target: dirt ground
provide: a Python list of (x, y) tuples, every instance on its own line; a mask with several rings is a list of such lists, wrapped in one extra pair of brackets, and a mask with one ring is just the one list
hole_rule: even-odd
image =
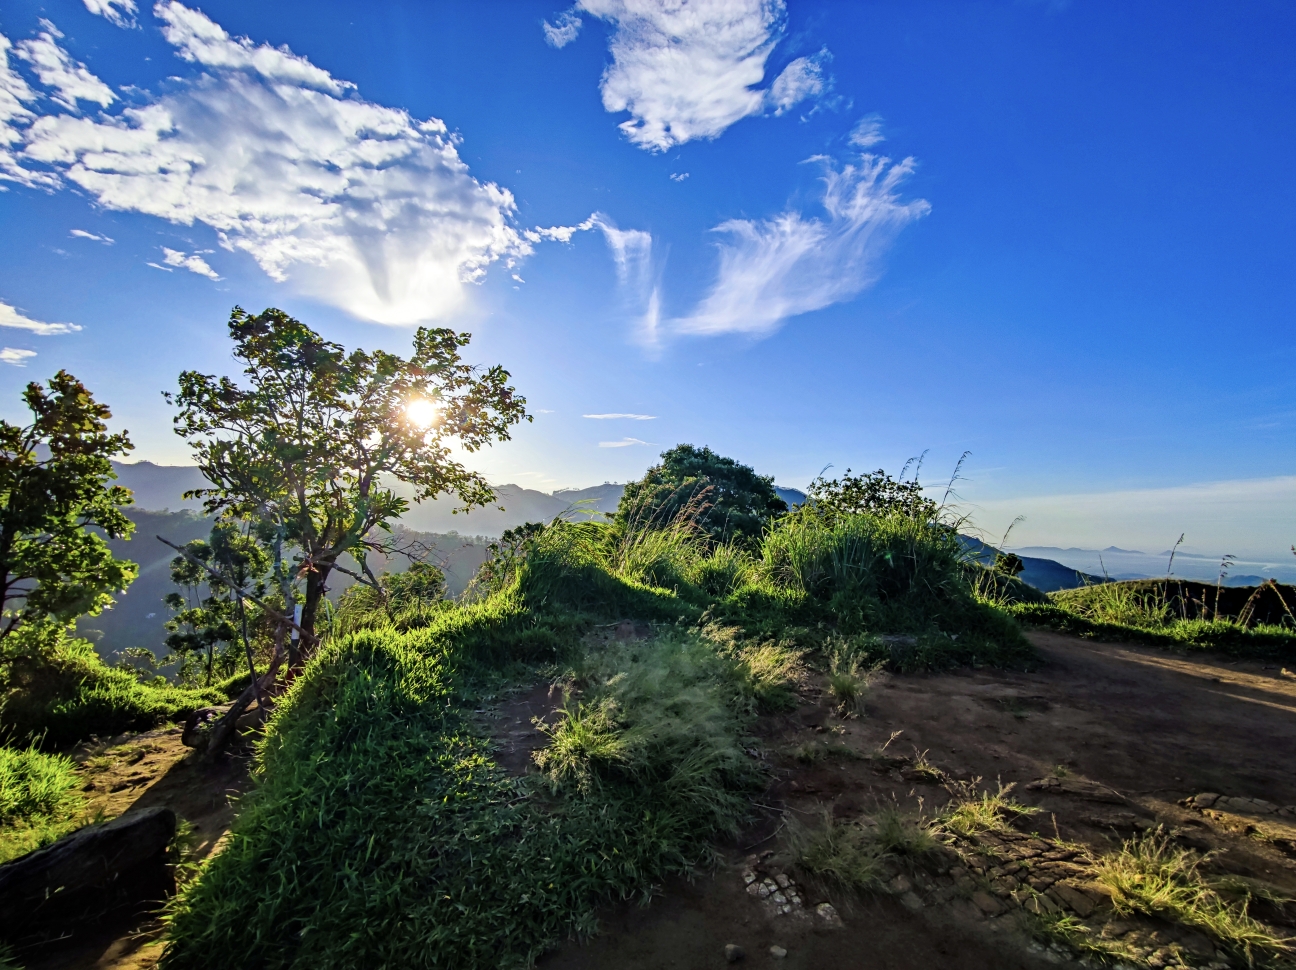
[[(1296, 896), (1296, 816), (1296, 733), (1296, 679), (1276, 666), (1193, 656), (1038, 632), (1030, 634), (1044, 662), (1031, 673), (982, 670), (925, 676), (883, 676), (872, 685), (863, 718), (841, 720), (813, 677), (807, 681), (795, 712), (762, 718), (758, 728), (774, 782), (760, 801), (762, 819), (721, 850), (715, 870), (662, 886), (649, 906), (618, 906), (600, 914), (601, 934), (586, 943), (569, 943), (542, 958), (539, 970), (703, 970), (727, 965), (726, 945), (742, 947), (741, 965), (796, 970), (951, 968), (1009, 970), (1071, 964), (1074, 955), (1035, 942), (1017, 896), (1026, 889), (1025, 868), (1012, 877), (1010, 858), (1054, 859), (1033, 870), (1031, 887), (1078, 872), (1076, 852), (1049, 851), (1073, 843), (1099, 854), (1139, 831), (1163, 825), (1180, 844), (1218, 853), (1214, 863), (1223, 871), (1258, 878)], [(897, 877), (886, 892), (859, 899), (816, 885), (797, 870), (790, 832), (822, 823), (825, 812), (844, 823), (888, 805), (928, 816), (949, 797), (947, 786), (978, 779), (982, 788), (1011, 783), (1022, 802), (1042, 809), (1011, 833), (975, 848), (985, 860)], [(245, 761), (208, 768), (186, 757), (176, 729), (141, 735), (105, 751), (86, 752), (85, 769), (91, 796), (112, 816), (132, 806), (170, 805), (193, 826), (198, 855), (211, 853), (233, 816), (231, 800), (247, 784)], [(159, 952), (145, 918), (128, 933), (119, 928), (28, 967), (135, 970), (153, 966)], [(544, 740), (530, 720), (551, 712), (560, 698), (543, 685), (515, 696), (489, 717), (506, 769), (530, 770), (530, 752)], [(1229, 965), (1202, 937), (1152, 923), (1111, 922), (1103, 929), (1124, 932), (1142, 947), (1146, 966), (1176, 966), (1177, 954), (1196, 967)], [(1060, 879), (1048, 896), (1077, 912), (1094, 906)], [(644, 632), (628, 624), (616, 634), (637, 637)]]
[[(541, 970), (696, 970), (727, 965), (725, 946), (742, 947), (742, 965), (796, 970), (1037, 967), (1071, 963), (1074, 955), (1033, 941), (1026, 915), (1000, 894), (979, 892), (952, 868), (949, 876), (892, 883), (893, 894), (854, 900), (798, 880), (786, 824), (818, 825), (825, 810), (845, 821), (889, 804), (928, 815), (950, 796), (933, 776), (913, 766), (931, 765), (951, 780), (1015, 783), (1020, 801), (1043, 809), (1025, 824), (1051, 844), (1076, 842), (1099, 854), (1135, 833), (1162, 823), (1183, 844), (1220, 854), (1214, 863), (1225, 871), (1263, 879), (1296, 896), (1296, 819), (1255, 806), (1242, 813), (1181, 806), (1179, 801), (1203, 794), (1264, 799), (1272, 807), (1296, 805), (1296, 678), (1265, 664), (1179, 656), (1139, 646), (1094, 643), (1048, 632), (1030, 634), (1045, 663), (1029, 674), (984, 670), (927, 676), (886, 676), (873, 686), (863, 718), (840, 721), (812, 685), (795, 714), (762, 720), (776, 781), (765, 797), (767, 821), (724, 850), (715, 873), (665, 886), (650, 907), (621, 907), (603, 914), (601, 935), (586, 944), (568, 944), (541, 960)], [(1127, 933), (1153, 966), (1175, 965), (1167, 948), (1192, 956), (1194, 966), (1227, 965), (1202, 937), (1157, 924), (1113, 921), (1103, 929)], [(785, 914), (745, 889), (751, 872), (791, 874), (802, 903)], [(849, 747), (858, 757), (828, 757), (807, 765), (803, 755), (815, 745)], [(819, 902), (832, 903), (842, 924), (835, 927), (812, 913)], [(1031, 855), (1023, 840), (1015, 852)]]

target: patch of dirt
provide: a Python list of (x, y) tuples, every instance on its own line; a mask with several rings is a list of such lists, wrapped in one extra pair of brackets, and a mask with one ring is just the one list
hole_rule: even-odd
[[(134, 810), (158, 806), (170, 807), (190, 829), (183, 843), (186, 857), (197, 862), (217, 851), (235, 816), (235, 799), (248, 789), (249, 752), (241, 748), (213, 764), (207, 764), (181, 743), (181, 728), (177, 725), (131, 736), (122, 736), (101, 744), (82, 746), (72, 754), (80, 766), (89, 814), (105, 821)], [(75, 937), (18, 953), (20, 964), (30, 970), (143, 970), (154, 966), (160, 956), (159, 927), (153, 905), (144, 904), (131, 911), (115, 913), (97, 926), (79, 927)]]
[[(1285, 895), (1296, 895), (1296, 794), (1296, 682), (1266, 664), (1181, 655), (1133, 645), (1101, 644), (1049, 632), (1029, 634), (1046, 663), (1031, 673), (980, 670), (923, 676), (884, 676), (872, 686), (863, 719), (839, 720), (820, 682), (803, 687), (799, 709), (758, 724), (775, 780), (761, 800), (767, 814), (724, 851), (714, 872), (666, 883), (648, 908), (622, 906), (601, 914), (602, 935), (584, 944), (569, 943), (541, 960), (541, 970), (700, 968), (726, 966), (726, 944), (743, 947), (744, 965), (787, 968), (999, 968), (1075, 964), (1075, 952), (1032, 940), (1032, 913), (1068, 913), (1124, 948), (1126, 965), (1228, 967), (1227, 957), (1201, 934), (1151, 918), (1116, 918), (1102, 889), (1089, 879), (1089, 860), (1158, 825), (1178, 844), (1215, 854), (1211, 864), (1220, 871), (1263, 881)], [(797, 870), (788, 827), (820, 825), (825, 814), (851, 821), (887, 805), (930, 816), (951, 797), (947, 787), (976, 781), (993, 791), (999, 781), (1016, 786), (1012, 796), (1040, 810), (1007, 832), (956, 839), (936, 863), (895, 874), (885, 892), (862, 898), (818, 887)], [(799, 902), (769, 903), (778, 873), (790, 879)], [(815, 914), (820, 902), (830, 903), (842, 922), (836, 929)], [(1291, 914), (1275, 909), (1261, 915), (1282, 928)]]

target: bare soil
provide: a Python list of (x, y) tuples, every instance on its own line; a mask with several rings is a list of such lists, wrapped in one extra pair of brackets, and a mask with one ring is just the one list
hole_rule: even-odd
[[(945, 876), (911, 875), (884, 892), (859, 899), (816, 885), (797, 870), (788, 827), (820, 825), (824, 811), (846, 821), (888, 805), (929, 815), (950, 796), (937, 777), (919, 768), (929, 764), (952, 782), (982, 779), (981, 787), (1016, 784), (1015, 797), (1043, 810), (1018, 827), (1027, 830), (984, 848), (989, 862), (1076, 842), (1095, 855), (1113, 849), (1132, 834), (1161, 825), (1181, 844), (1219, 853), (1215, 866), (1296, 893), (1296, 818), (1275, 813), (1203, 810), (1179, 803), (1203, 793), (1262, 799), (1274, 806), (1296, 806), (1296, 680), (1273, 665), (1170, 654), (1141, 646), (1095, 643), (1046, 631), (1030, 634), (1045, 663), (1031, 673), (979, 670), (927, 676), (884, 676), (870, 692), (864, 718), (841, 720), (814, 681), (803, 688), (800, 708), (788, 715), (761, 719), (775, 780), (765, 797), (766, 819), (722, 851), (715, 871), (665, 885), (649, 907), (614, 907), (601, 916), (602, 934), (587, 943), (569, 943), (541, 960), (541, 970), (716, 968), (727, 965), (725, 945), (743, 948), (743, 965), (793, 970), (1039, 967), (1073, 962), (1074, 953), (1045, 949), (1032, 938), (1030, 919), (990, 873), (953, 866)], [(1196, 967), (1228, 962), (1198, 934), (1151, 920), (1119, 920), (1079, 895), (1074, 905), (1096, 911), (1104, 933), (1124, 934), (1147, 966), (1174, 965), (1178, 954)], [(788, 875), (802, 902), (785, 913), (746, 889), (747, 876)], [(812, 914), (820, 902), (830, 902), (841, 918), (838, 928)], [(818, 747), (839, 750), (808, 765), (804, 758)]]

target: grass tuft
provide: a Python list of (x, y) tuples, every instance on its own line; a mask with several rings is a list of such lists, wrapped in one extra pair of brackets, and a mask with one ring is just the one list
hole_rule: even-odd
[(995, 793), (980, 790), (980, 777), (969, 781), (948, 783), (947, 789), (953, 797), (937, 817), (938, 825), (941, 829), (960, 836), (970, 836), (983, 831), (992, 832), (1008, 830), (1011, 819), (1038, 813), (1040, 808), (1024, 805), (1009, 796), (1016, 785), (999, 782)]

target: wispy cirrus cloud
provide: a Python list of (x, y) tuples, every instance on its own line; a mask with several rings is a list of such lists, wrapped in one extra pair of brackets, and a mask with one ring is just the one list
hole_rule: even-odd
[(597, 447), (604, 448), (618, 448), (636, 446), (646, 446), (650, 443), (630, 436), (616, 441), (600, 441)]
[(36, 320), (28, 317), (21, 311), (4, 301), (0, 301), (0, 327), (26, 330), (41, 336), (48, 336), (64, 334), (81, 330), (81, 326), (71, 323), (49, 323)]
[(865, 155), (842, 165), (822, 156), (811, 160), (824, 165), (822, 204), (826, 217), (810, 216), (792, 209), (766, 220), (734, 219), (720, 224), (712, 230), (726, 238), (720, 243), (718, 276), (696, 308), (689, 315), (669, 322), (670, 331), (692, 334), (748, 333), (757, 335), (770, 333), (786, 319), (854, 297), (878, 278), (878, 259), (901, 229), (930, 211), (925, 200), (901, 201), (896, 190), (914, 168), (913, 158), (893, 164), (888, 158)]
[[(88, 99), (106, 106), (111, 91), (96, 78), (76, 75), (77, 64), (58, 47), (53, 25), (40, 40), (43, 60), (28, 58), (37, 77), (54, 90), (66, 113), (34, 111), (38, 95), (0, 58), (0, 178), (52, 189), (71, 182), (105, 208), (146, 214), (180, 225), (206, 224), (226, 249), (248, 253), (272, 279), (365, 320), (400, 325), (448, 317), (463, 307), (470, 284), (482, 281), (490, 264), (501, 261), (511, 268), (543, 241), (568, 239), (577, 227), (519, 230), (513, 196), (505, 188), (473, 178), (457, 150), (459, 140), (439, 118), (415, 119), (408, 112), (363, 100), (353, 86), (289, 50), (234, 37), (204, 14), (173, 0), (162, 0), (152, 10), (178, 57), (196, 66), (197, 75), (173, 80), (167, 93), (92, 119), (76, 115), (71, 106)], [(185, 256), (179, 266), (211, 277), (215, 272)], [(20, 44), (16, 53), (26, 58), (31, 50)], [(11, 46), (0, 37), (0, 56)]]
[(652, 420), (656, 420), (656, 416), (643, 414), (629, 413), (601, 413), (599, 414), (583, 414), (582, 417), (587, 419), (602, 420), (613, 420), (622, 419), (643, 421)]
[(135, 19), (137, 8), (134, 0), (83, 0), (86, 9), (91, 13), (105, 18), (118, 27), (129, 28), (137, 26)]
[(805, 99), (822, 94), (829, 82), (822, 71), (826, 53), (794, 59), (768, 88), (763, 88), (768, 58), (783, 35), (787, 8), (782, 0), (580, 0), (553, 24), (544, 22), (546, 40), (558, 48), (575, 39), (583, 12), (612, 24), (611, 61), (599, 82), (606, 111), (630, 113), (630, 118), (619, 126), (632, 143), (651, 151), (662, 151), (695, 139), (714, 139), (739, 120), (771, 110), (779, 115)]
[(69, 234), (70, 236), (99, 242), (106, 245), (111, 245), (116, 241), (105, 235), (96, 234), (82, 229), (72, 229)]

